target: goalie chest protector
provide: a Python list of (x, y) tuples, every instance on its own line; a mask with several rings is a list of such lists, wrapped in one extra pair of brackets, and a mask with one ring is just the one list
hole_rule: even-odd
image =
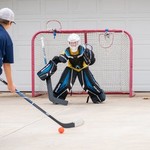
[(69, 61), (68, 64), (71, 68), (71, 66), (74, 68), (79, 69), (83, 68), (85, 63), (84, 62), (83, 54), (84, 52), (84, 48), (81, 46), (79, 46), (77, 52), (73, 53), (71, 51), (69, 47), (65, 50), (65, 55)]

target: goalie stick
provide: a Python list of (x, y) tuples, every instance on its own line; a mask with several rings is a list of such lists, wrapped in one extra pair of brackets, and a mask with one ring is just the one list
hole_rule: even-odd
[[(68, 101), (58, 98), (57, 98), (53, 96), (53, 92), (51, 80), (51, 77), (48, 77), (46, 80), (47, 88), (48, 92), (49, 100), (55, 104), (59, 104), (66, 105), (68, 104)], [(45, 65), (47, 65), (46, 53), (45, 50), (44, 39), (45, 38), (41, 37), (41, 41), (43, 54), (44, 60)]]
[[(21, 92), (20, 91), (16, 89), (16, 93), (21, 97), (22, 97), (28, 102), (43, 113), (55, 122), (64, 128), (71, 128), (80, 126), (84, 124), (84, 121), (82, 120), (78, 120), (74, 122), (67, 123), (63, 123), (59, 121), (47, 112), (32, 101)], [(0, 77), (0, 81), (4, 83), (6, 86), (7, 84), (7, 82), (1, 78)]]

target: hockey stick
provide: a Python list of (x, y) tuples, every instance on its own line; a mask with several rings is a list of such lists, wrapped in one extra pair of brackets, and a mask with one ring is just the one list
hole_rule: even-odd
[[(20, 91), (16, 89), (16, 93), (21, 97), (22, 97), (28, 102), (43, 113), (58, 124), (64, 128), (71, 128), (80, 126), (84, 124), (84, 121), (83, 120), (79, 120), (75, 122), (65, 123), (63, 123), (54, 118), (54, 117), (40, 107), (32, 101), (21, 92)], [(1, 78), (0, 77), (0, 81), (4, 83), (6, 86), (7, 84), (7, 82)]]
[[(51, 77), (50, 77), (46, 79), (46, 81), (48, 92), (49, 100), (55, 104), (59, 104), (66, 105), (68, 104), (68, 101), (58, 98), (57, 98), (53, 96), (53, 92), (51, 80)], [(41, 37), (41, 41), (43, 54), (45, 66), (47, 63), (46, 54), (45, 50), (44, 39), (45, 38)]]

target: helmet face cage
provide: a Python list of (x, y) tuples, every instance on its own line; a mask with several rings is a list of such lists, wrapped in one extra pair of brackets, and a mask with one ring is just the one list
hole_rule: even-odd
[(80, 39), (79, 35), (78, 35), (74, 33), (72, 34), (68, 37), (69, 46), (73, 52), (76, 52), (78, 48), (78, 47), (80, 44)]

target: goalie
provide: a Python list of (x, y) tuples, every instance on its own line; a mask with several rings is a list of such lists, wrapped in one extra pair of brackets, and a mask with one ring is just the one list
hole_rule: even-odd
[(39, 77), (43, 80), (44, 80), (53, 74), (57, 69), (57, 64), (60, 63), (64, 63), (68, 62), (68, 64), (64, 70), (57, 85), (56, 86), (53, 91), (54, 96), (57, 98), (65, 99), (66, 98), (68, 93), (72, 88), (74, 84), (77, 76), (82, 87), (89, 95), (93, 103), (99, 103), (103, 102), (106, 98), (106, 96), (103, 90), (95, 80), (93, 75), (89, 69), (89, 65), (93, 65), (95, 61), (95, 59), (93, 51), (80, 45), (81, 41), (79, 35), (72, 33), (68, 38), (69, 47), (61, 54), (59, 56), (55, 56), (52, 60), (50, 60), (48, 64), (37, 73)]

